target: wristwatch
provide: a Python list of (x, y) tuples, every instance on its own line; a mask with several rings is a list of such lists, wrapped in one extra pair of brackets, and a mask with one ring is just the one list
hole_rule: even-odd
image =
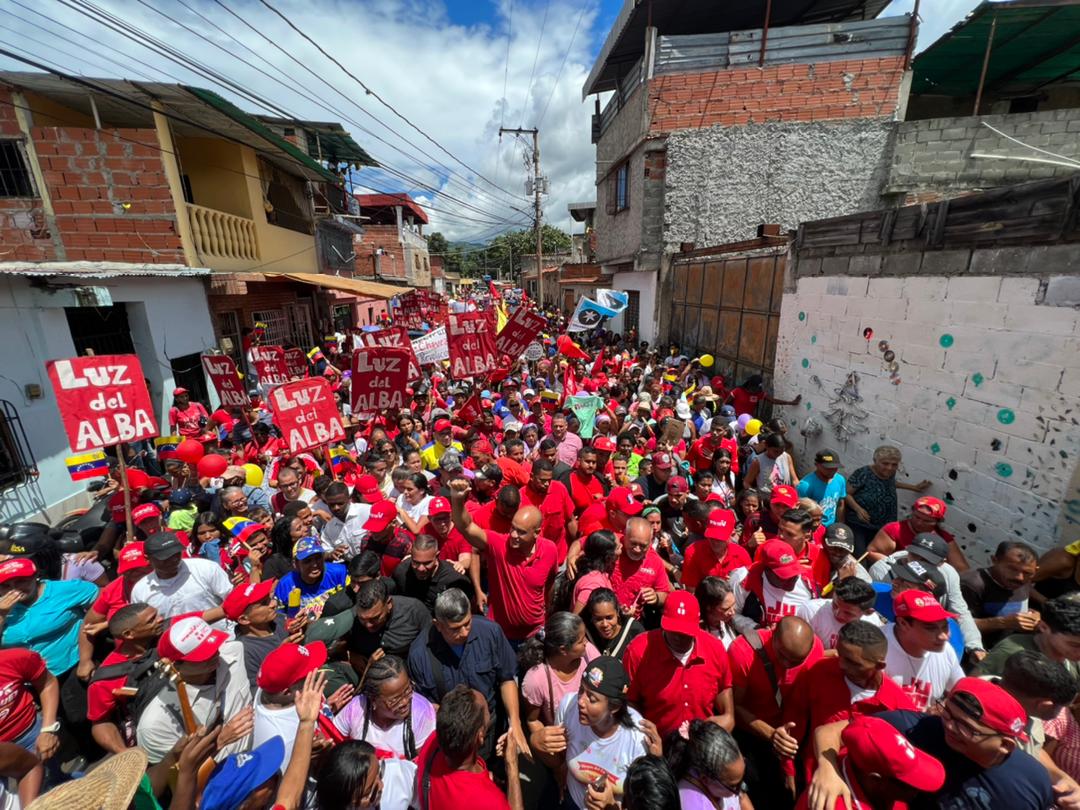
[(61, 729), (61, 724), (59, 720), (58, 720), (49, 725), (44, 726), (40, 729), (40, 733), (46, 733), (55, 734)]

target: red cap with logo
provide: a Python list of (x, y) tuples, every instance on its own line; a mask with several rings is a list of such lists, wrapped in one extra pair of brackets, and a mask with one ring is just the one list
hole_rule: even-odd
[(729, 540), (734, 531), (737, 520), (733, 511), (726, 509), (714, 509), (709, 515), (707, 526), (704, 534), (707, 539), (720, 540), (725, 541)]
[(160, 519), (163, 515), (160, 509), (156, 504), (150, 503), (146, 503), (136, 506), (132, 511), (132, 521), (136, 525), (146, 520), (156, 518)]
[(954, 614), (945, 610), (933, 595), (916, 589), (910, 589), (901, 592), (894, 597), (894, 610), (897, 617), (905, 617), (922, 622), (939, 622), (949, 618), (956, 618)]
[(983, 710), (979, 721), (1002, 735), (1024, 742), (1028, 741), (1026, 730), (1028, 715), (1019, 702), (1002, 687), (990, 681), (975, 677), (966, 677), (959, 680), (950, 692), (949, 698), (964, 694), (976, 700)]
[(435, 421), (433, 428), (435, 433), (447, 432), (452, 430), (452, 424), (450, 420), (443, 418)]
[(285, 644), (271, 651), (264, 660), (259, 670), (257, 681), (258, 687), (268, 693), (282, 693), (295, 683), (305, 678), (309, 673), (322, 666), (327, 660), (327, 650), (324, 642), (316, 641), (306, 645)]
[(687, 635), (692, 635), (698, 633), (700, 622), (700, 612), (698, 603), (693, 594), (687, 591), (679, 590), (671, 592), (666, 600), (661, 620), (661, 628), (665, 631)]
[(689, 486), (685, 478), (678, 476), (674, 476), (668, 480), (666, 487), (668, 494), (672, 494), (689, 493)]
[(670, 454), (663, 452), (658, 452), (653, 454), (651, 458), (654, 468), (659, 469), (671, 469), (673, 466), (673, 462)]
[(643, 510), (644, 506), (642, 503), (635, 499), (633, 492), (629, 487), (615, 487), (611, 491), (607, 499), (607, 506), (629, 516), (636, 516)]
[(25, 558), (14, 558), (0, 564), (0, 583), (4, 583), (13, 579), (30, 577), (35, 575), (37, 571), (35, 564), (29, 559)]
[(922, 496), (915, 501), (913, 505), (913, 509), (926, 513), (933, 518), (939, 520), (944, 518), (947, 510), (946, 504), (941, 500), (937, 498), (929, 496)]
[(600, 452), (614, 452), (617, 448), (616, 442), (606, 436), (598, 436), (593, 439), (592, 444), (593, 448)]
[(795, 488), (788, 485), (780, 485), (774, 486), (770, 499), (771, 503), (783, 505), (790, 509), (796, 507), (798, 503), (799, 497)]
[(273, 578), (256, 583), (243, 584), (233, 589), (226, 597), (222, 604), (222, 608), (226, 618), (235, 621), (242, 615), (247, 608), (265, 599), (273, 590), (276, 582)]
[(451, 505), (448, 499), (440, 496), (436, 496), (429, 501), (428, 512), (428, 516), (447, 514), (451, 514)]
[(143, 542), (132, 542), (125, 545), (116, 558), (118, 562), (117, 573), (122, 574), (133, 569), (146, 568), (150, 566), (149, 561), (145, 554)]
[(759, 555), (764, 567), (782, 579), (798, 576), (804, 572), (804, 568), (791, 546), (782, 540), (774, 539), (766, 542), (761, 548)]
[(847, 756), (854, 770), (876, 774), (899, 781), (917, 790), (932, 793), (941, 789), (945, 779), (945, 768), (939, 760), (914, 746), (893, 726), (883, 719), (867, 715), (856, 715), (842, 732), (841, 739), (845, 750), (841, 752), (841, 756)]
[(384, 531), (393, 521), (397, 516), (397, 508), (394, 502), (389, 500), (383, 500), (376, 503), (372, 506), (369, 518), (363, 525), (362, 530), (373, 533), (378, 533)]
[(197, 614), (188, 614), (176, 618), (166, 630), (159, 640), (157, 648), (160, 656), (175, 661), (204, 662), (213, 657), (229, 637), (228, 633), (214, 629)]
[(377, 502), (383, 498), (378, 482), (374, 475), (368, 474), (358, 476), (355, 487), (364, 501), (368, 503), (373, 503)]

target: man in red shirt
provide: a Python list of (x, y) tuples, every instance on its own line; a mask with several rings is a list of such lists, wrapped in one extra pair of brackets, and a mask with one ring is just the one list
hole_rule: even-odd
[(468, 542), (453, 525), (451, 514), (452, 510), (449, 499), (440, 496), (430, 499), (427, 518), (420, 528), (420, 533), (429, 534), (439, 542), (438, 559), (448, 561), (463, 574), (467, 571), (471, 562), (472, 548)]
[[(598, 530), (607, 530), (619, 535), (624, 532), (629, 518), (640, 514), (644, 508), (643, 503), (635, 498), (630, 487), (614, 487), (603, 502), (594, 504), (584, 511), (578, 521), (580, 536), (584, 537)], [(574, 543), (575, 550), (579, 543)]]
[(752, 562), (748, 553), (740, 546), (729, 542), (738, 519), (730, 509), (717, 508), (710, 513), (704, 534), (705, 540), (692, 543), (685, 552), (682, 579), (682, 585), (688, 589), (694, 589), (706, 576), (715, 576), (725, 579), (737, 568), (750, 566)]
[(456, 479), (450, 482), (453, 523), (474, 548), (482, 554), (487, 564), (491, 618), (500, 625), (515, 649), (544, 624), (546, 617), (545, 609), (558, 566), (557, 551), (553, 542), (540, 536), (541, 516), (537, 507), (523, 505), (513, 518), (510, 532), (505, 534), (483, 529), (475, 524), (464, 508), (464, 501), (469, 489), (469, 481)]
[(640, 709), (642, 714), (656, 725), (661, 737), (678, 730), (693, 719), (707, 719), (731, 731), (734, 725), (731, 680), (727, 654), (721, 642), (701, 629), (699, 607), (693, 595), (685, 591), (674, 591), (666, 599), (660, 629), (640, 634), (627, 647), (623, 660), (631, 684), (626, 698)]
[(621, 606), (633, 609), (634, 615), (639, 617), (645, 605), (657, 605), (662, 607), (671, 589), (670, 581), (662, 559), (652, 547), (652, 527), (646, 519), (639, 517), (632, 517), (627, 520), (621, 552), (610, 575), (612, 585)]
[(947, 510), (946, 504), (938, 498), (923, 495), (914, 502), (910, 516), (905, 520), (889, 523), (882, 527), (872, 541), (868, 549), (868, 559), (867, 566), (911, 545), (917, 535), (923, 533), (936, 533), (944, 539), (948, 545), (948, 561), (960, 573), (969, 570), (969, 565), (963, 552), (955, 541), (955, 537), (941, 526)]
[(520, 507), (521, 498), (519, 489), (514, 486), (507, 486), (502, 488), (494, 499), (474, 509), (469, 509), (472, 504), (471, 500), (466, 500), (466, 508), (470, 513), (475, 523), (483, 529), (495, 531), (501, 533), (509, 533), (513, 517)]
[(729, 578), (739, 612), (757, 626), (772, 627), (784, 616), (794, 616), (817, 596), (817, 591), (808, 568), (801, 563), (789, 545), (781, 540), (769, 540), (759, 550), (755, 562), (748, 568), (734, 570)]
[(755, 806), (764, 807), (782, 806), (794, 798), (794, 778), (784, 779), (779, 760), (774, 752), (774, 740), (782, 731), (782, 708), (799, 677), (823, 655), (822, 645), (807, 622), (794, 616), (782, 618), (774, 630), (752, 630), (732, 642), (729, 649), (736, 723), (735, 735), (745, 756), (756, 764), (749, 790)]
[(578, 456), (575, 468), (560, 479), (568, 491), (574, 504), (575, 515), (579, 515), (592, 504), (600, 502), (606, 494), (606, 488), (602, 479), (595, 474), (598, 463), (598, 453), (592, 446), (583, 446), (578, 452)]
[[(48, 672), (43, 658), (36, 652), (23, 648), (0, 649), (0, 741), (17, 744), (44, 760), (53, 757), (59, 746), (59, 724), (57, 715), (59, 704), (60, 688), (56, 678)], [(38, 718), (35, 694), (41, 705), (41, 729), (34, 732)]]
[(78, 676), (84, 679), (89, 678), (94, 668), (94, 637), (104, 630), (107, 623), (117, 611), (129, 604), (132, 589), (136, 583), (153, 570), (145, 554), (143, 542), (128, 542), (117, 555), (117, 578), (101, 589), (97, 598), (84, 616), (83, 629), (78, 638), (79, 653)]
[[(715, 428), (707, 434), (694, 441), (687, 454), (687, 459), (696, 473), (710, 471), (713, 457), (716, 451), (723, 448), (725, 437), (724, 433)], [(720, 420), (717, 420), (718, 429)]]
[(436, 733), (430, 736), (417, 757), (417, 798), (419, 806), (425, 808), (466, 808), (479, 810), (521, 810), (523, 803), (518, 767), (518, 750), (515, 735), (507, 735), (505, 755), (508, 794), (503, 793), (491, 780), (486, 764), (478, 752), (484, 741), (489, 725), (489, 712), (486, 700), (481, 693), (464, 685), (458, 685), (444, 696), (440, 703), (436, 717)]
[(529, 483), (520, 490), (522, 505), (537, 507), (542, 517), (541, 534), (556, 544), (559, 565), (566, 559), (569, 542), (577, 535), (577, 519), (574, 513), (574, 504), (563, 484), (553, 480), (554, 474), (552, 464), (545, 459), (538, 459), (533, 463)]

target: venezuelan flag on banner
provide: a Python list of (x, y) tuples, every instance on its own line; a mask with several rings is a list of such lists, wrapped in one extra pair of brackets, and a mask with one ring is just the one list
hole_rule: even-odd
[(330, 449), (331, 463), (335, 468), (347, 462), (352, 461), (352, 457), (348, 450), (342, 447), (334, 447)]
[(70, 477), (74, 482), (108, 475), (109, 465), (104, 451), (96, 451), (94, 452), (67, 457), (65, 461)]
[(160, 460), (165, 460), (173, 458), (182, 438), (176, 435), (160, 437), (154, 439), (154, 444), (157, 455)]

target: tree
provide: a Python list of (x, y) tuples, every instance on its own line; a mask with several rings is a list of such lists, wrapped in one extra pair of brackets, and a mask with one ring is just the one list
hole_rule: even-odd
[(441, 232), (434, 232), (428, 236), (427, 240), (428, 244), (428, 250), (430, 255), (444, 255), (448, 253), (449, 248), (449, 244)]

